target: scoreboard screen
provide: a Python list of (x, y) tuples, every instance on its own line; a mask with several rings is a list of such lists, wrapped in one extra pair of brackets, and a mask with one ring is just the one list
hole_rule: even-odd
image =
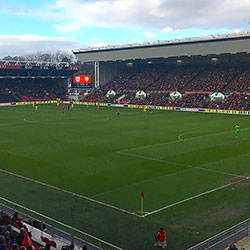
[(75, 88), (91, 88), (92, 86), (92, 79), (91, 75), (75, 75), (74, 77), (73, 75), (72, 87)]

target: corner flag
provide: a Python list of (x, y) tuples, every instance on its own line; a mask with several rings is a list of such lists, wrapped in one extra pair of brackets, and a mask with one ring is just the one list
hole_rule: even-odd
[(144, 193), (142, 192), (140, 193), (141, 199), (141, 215), (143, 215), (143, 207), (144, 197)]

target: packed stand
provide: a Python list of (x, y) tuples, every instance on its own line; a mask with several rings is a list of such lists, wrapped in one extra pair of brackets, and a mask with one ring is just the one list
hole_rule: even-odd
[(246, 111), (250, 110), (250, 95), (242, 94), (240, 94), (234, 93), (230, 95), (221, 103), (217, 104), (217, 109), (219, 104), (219, 108), (223, 109), (232, 110), (237, 110)]
[(162, 71), (162, 66), (156, 65), (157, 66), (150, 65), (146, 65), (148, 66), (136, 66), (136, 67), (126, 71), (120, 75), (104, 86), (103, 85), (103, 90), (107, 92), (109, 89), (113, 89), (115, 91), (119, 93), (125, 92), (131, 90), (135, 91), (140, 90), (144, 90), (148, 88), (151, 84), (157, 81), (158, 81)]
[(55, 79), (51, 80), (45, 79), (36, 80), (32, 79), (27, 80), (21, 79), (11, 80), (5, 79), (1, 80), (0, 87), (1, 85), (0, 92), (0, 102), (33, 101), (46, 101), (55, 100), (56, 98), (60, 98), (63, 100), (67, 100), (67, 90)]
[(248, 69), (244, 69), (239, 76), (234, 79), (230, 85), (226, 86), (223, 90), (223, 92), (250, 92), (250, 70)]
[[(249, 104), (250, 90), (250, 70), (241, 66), (213, 65), (201, 65), (173, 66), (157, 64), (155, 65), (136, 66), (124, 72), (97, 90), (95, 90), (89, 95), (83, 99), (83, 101), (92, 102), (99, 102), (118, 103), (125, 104), (125, 103), (142, 105), (163, 106), (172, 106), (196, 108), (228, 109), (243, 110), (250, 110)], [(210, 95), (215, 92), (221, 92), (225, 94), (225, 100), (217, 101), (211, 101)], [(178, 91), (183, 94), (182, 98), (171, 99), (169, 94), (174, 91)], [(148, 95), (143, 99), (136, 99), (135, 95), (138, 90), (142, 90)], [(108, 90), (114, 90), (117, 94), (113, 97), (106, 97)]]
[[(250, 69), (245, 65), (241, 66), (221, 65), (184, 65), (152, 64), (148, 64), (131, 67), (98, 89), (95, 89), (84, 97), (82, 101), (89, 102), (97, 102), (146, 105), (159, 106), (169, 106), (211, 108), (245, 110), (249, 110), (250, 82)], [(67, 100), (67, 89), (63, 87), (59, 80), (43, 79), (31, 79), (27, 80), (23, 79), (5, 79), (0, 81), (0, 102), (21, 101), (47, 101), (56, 99)], [(226, 97), (224, 101), (215, 102), (210, 100), (210, 95), (215, 92), (220, 92), (224, 93)], [(136, 92), (141, 90), (146, 93), (146, 98), (142, 99), (135, 99)], [(182, 98), (176, 99), (171, 99), (170, 94), (174, 91), (178, 91), (182, 94)], [(116, 96), (107, 96), (108, 90), (115, 90)]]
[(168, 106), (182, 107), (186, 108), (190, 107), (195, 108), (208, 108), (211, 104), (211, 102), (208, 94), (186, 94), (188, 95), (184, 95), (182, 98), (172, 99), (170, 97), (170, 100), (168, 104)]
[(155, 92), (148, 93), (146, 97), (147, 98), (141, 99), (133, 99), (131, 103), (132, 104), (148, 105), (155, 106), (168, 106), (169, 100), (169, 93), (167, 92), (161, 93), (163, 92), (157, 91), (153, 91)]
[(163, 91), (161, 90), (170, 91), (176, 91), (174, 90), (182, 91), (184, 90), (186, 85), (196, 76), (202, 71), (202, 67), (191, 66), (187, 66), (177, 67), (169, 66), (160, 72), (161, 74), (158, 80), (147, 89), (147, 90), (154, 91)]
[[(134, 68), (128, 70), (124, 72), (120, 75), (116, 77), (111, 81), (103, 86), (98, 90), (93, 91), (89, 96), (84, 98), (83, 101), (87, 102), (91, 101), (96, 102), (114, 102), (120, 97), (124, 96), (123, 103), (125, 99), (127, 102), (131, 102), (134, 98), (135, 93), (140, 90), (147, 90), (153, 84), (160, 80), (161, 75), (164, 71), (162, 65), (147, 65), (145, 66), (138, 66)], [(112, 89), (116, 92), (116, 96), (110, 100), (111, 99), (106, 97), (107, 92)]]
[(196, 78), (189, 82), (189, 84), (183, 89), (186, 91), (196, 91), (215, 92), (219, 92), (226, 88), (232, 81), (240, 72), (240, 68), (239, 67), (219, 66), (212, 66), (208, 67), (205, 67), (207, 68), (201, 72)]

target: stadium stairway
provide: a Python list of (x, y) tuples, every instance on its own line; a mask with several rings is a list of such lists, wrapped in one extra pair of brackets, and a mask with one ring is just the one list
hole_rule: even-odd
[(150, 89), (150, 87), (157, 83), (166, 73), (165, 71), (164, 73), (160, 74), (157, 76), (156, 77), (156, 78), (147, 85), (143, 90), (144, 91), (146, 91)]
[(188, 85), (192, 85), (192, 83), (195, 79), (201, 77), (199, 76), (203, 74), (203, 71), (204, 73), (206, 69), (204, 69), (199, 72), (192, 78), (188, 81), (186, 83), (182, 88), (181, 90), (184, 91), (190, 86)]
[(242, 69), (241, 71), (234, 76), (230, 82), (231, 83), (229, 83), (226, 85), (224, 87), (221, 91), (222, 92), (226, 92), (223, 90), (230, 88), (230, 87), (234, 82), (240, 78), (245, 70), (246, 69)]
[(21, 102), (22, 101), (16, 94), (12, 92), (13, 93), (11, 93), (14, 98), (18, 101)]
[(126, 94), (124, 94), (118, 98), (117, 99), (119, 102), (126, 97)]

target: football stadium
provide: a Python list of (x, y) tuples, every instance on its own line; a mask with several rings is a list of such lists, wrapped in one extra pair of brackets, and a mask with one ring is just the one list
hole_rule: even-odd
[[(63, 63), (0, 61), (0, 124), (1, 140), (0, 157), (1, 161), (0, 174), (1, 187), (0, 206), (0, 223), (3, 227), (10, 224), (12, 232), (23, 235), (23, 245), (30, 245), (31, 230), (34, 248), (49, 242), (51, 249), (72, 249), (64, 246), (74, 244), (75, 249), (115, 249), (138, 250), (155, 249), (158, 240), (154, 238), (162, 227), (166, 233), (165, 244), (157, 246), (173, 250), (228, 249), (229, 244), (237, 244), (250, 234), (250, 42), (250, 32), (239, 33), (114, 46), (72, 50), (82, 63), (82, 67)], [(89, 71), (84, 71), (84, 65), (88, 65)]]

